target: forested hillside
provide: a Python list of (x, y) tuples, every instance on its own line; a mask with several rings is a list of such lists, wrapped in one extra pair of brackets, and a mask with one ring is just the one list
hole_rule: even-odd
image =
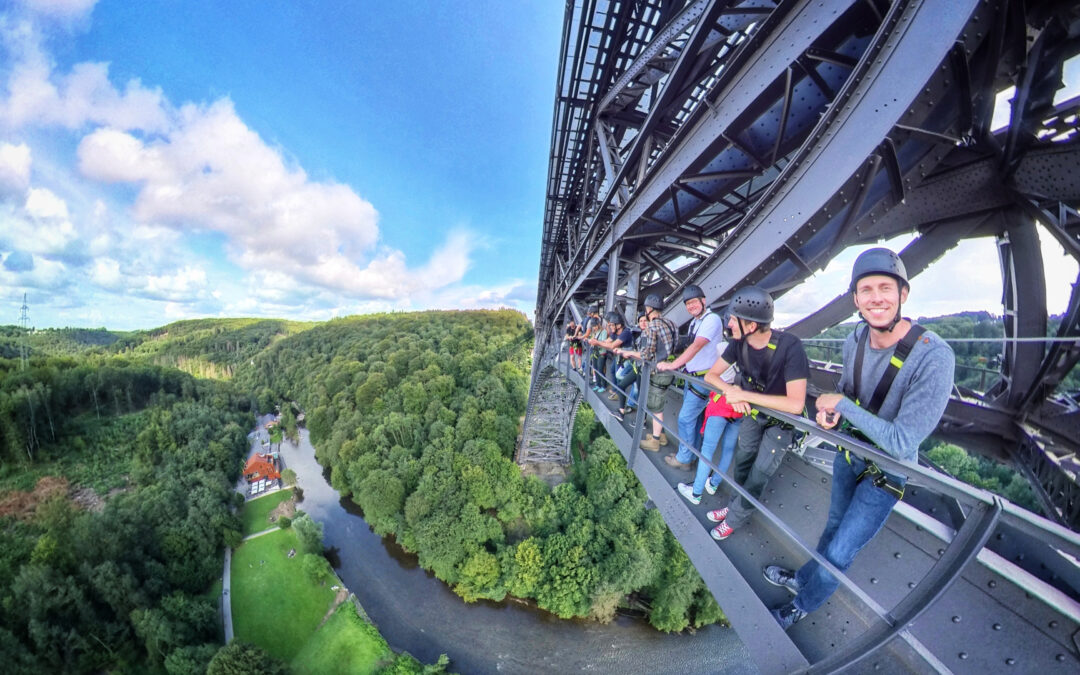
[(360, 505), (369, 524), (380, 534), (391, 535), (466, 600), (501, 599), (507, 595), (535, 599), (538, 605), (563, 617), (586, 616), (609, 620), (631, 594), (643, 599), (653, 625), (667, 631), (716, 621), (723, 615), (656, 511), (645, 509), (646, 495), (608, 439), (594, 442), (587, 462), (577, 466), (572, 480), (552, 490), (536, 478), (523, 479), (512, 457), (520, 416), (525, 412), (532, 333), (524, 315), (511, 312), (436, 312), (372, 316), (335, 320), (278, 342), (256, 359), (254, 369), (239, 369), (236, 380), (257, 392), (258, 401), (295, 400), (307, 411), (307, 422), (321, 462), (331, 468), (331, 484)]
[(240, 523), (229, 509), (251, 422), (250, 398), (224, 383), (197, 380), (181, 372), (120, 359), (98, 357), (94, 359), (36, 358), (22, 371), (17, 360), (0, 360), (0, 606), (0, 658), (5, 673), (134, 671), (165, 670), (170, 673), (202, 673), (219, 646), (216, 605), (203, 595), (221, 573), (221, 549), (239, 542)]

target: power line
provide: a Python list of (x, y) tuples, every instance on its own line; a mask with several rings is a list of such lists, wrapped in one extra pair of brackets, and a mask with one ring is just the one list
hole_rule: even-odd
[(24, 291), (24, 296), (19, 319), (22, 332), (20, 343), (20, 370), (25, 370), (28, 364), (27, 344), (29, 332), (29, 308), (27, 302), (27, 295)]

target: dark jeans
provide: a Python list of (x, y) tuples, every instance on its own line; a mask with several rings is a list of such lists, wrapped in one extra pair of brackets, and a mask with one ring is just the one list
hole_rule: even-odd
[[(755, 498), (760, 498), (765, 486), (776, 471), (782, 461), (793, 432), (781, 430), (771, 418), (759, 413), (757, 417), (745, 416), (740, 427), (734, 462), (733, 479)], [(734, 529), (748, 521), (754, 510), (750, 502), (737, 494), (730, 501), (726, 522)]]

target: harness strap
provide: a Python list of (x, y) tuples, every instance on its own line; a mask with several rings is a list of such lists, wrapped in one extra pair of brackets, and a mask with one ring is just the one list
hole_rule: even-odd
[[(905, 488), (890, 479), (887, 474), (878, 467), (875, 463), (870, 460), (862, 458), (867, 467), (855, 478), (856, 485), (865, 478), (869, 477), (875, 487), (881, 488), (895, 496), (898, 500), (903, 498)], [(845, 460), (851, 465), (851, 456), (848, 450), (844, 449)]]
[(845, 395), (854, 400), (855, 404), (867, 410), (876, 416), (888, 393), (892, 384), (915, 344), (925, 331), (924, 327), (913, 323), (907, 334), (896, 345), (894, 353), (881, 377), (868, 404), (864, 405), (856, 392), (861, 387), (862, 377), (862, 367), (870, 330), (868, 325), (859, 337), (855, 360), (853, 377), (850, 385), (855, 391), (845, 390)]
[(739, 369), (741, 378), (747, 388), (760, 393), (764, 391), (765, 385), (764, 381), (767, 380), (771, 367), (773, 357), (777, 349), (778, 331), (773, 330), (765, 350), (765, 363), (761, 375), (761, 383), (754, 379), (749, 370), (749, 348), (745, 336), (740, 341)]

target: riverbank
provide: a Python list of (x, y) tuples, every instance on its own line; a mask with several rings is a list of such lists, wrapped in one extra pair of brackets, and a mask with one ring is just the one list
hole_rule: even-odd
[(393, 650), (406, 650), (423, 662), (434, 663), (443, 652), (451, 658), (450, 671), (465, 673), (525, 673), (591, 670), (600, 672), (731, 673), (755, 673), (746, 649), (732, 630), (712, 625), (692, 633), (668, 634), (658, 632), (640, 620), (623, 616), (606, 625), (583, 620), (562, 620), (546, 612), (519, 603), (478, 601), (469, 605), (434, 576), (418, 567), (417, 558), (372, 532), (351, 500), (341, 498), (331, 487), (316, 459), (306, 430), (301, 430), (299, 445), (284, 443), (281, 450), (287, 465), (295, 471), (305, 497), (300, 507), (324, 525), (324, 540), (338, 561), (337, 574), (355, 594)]

